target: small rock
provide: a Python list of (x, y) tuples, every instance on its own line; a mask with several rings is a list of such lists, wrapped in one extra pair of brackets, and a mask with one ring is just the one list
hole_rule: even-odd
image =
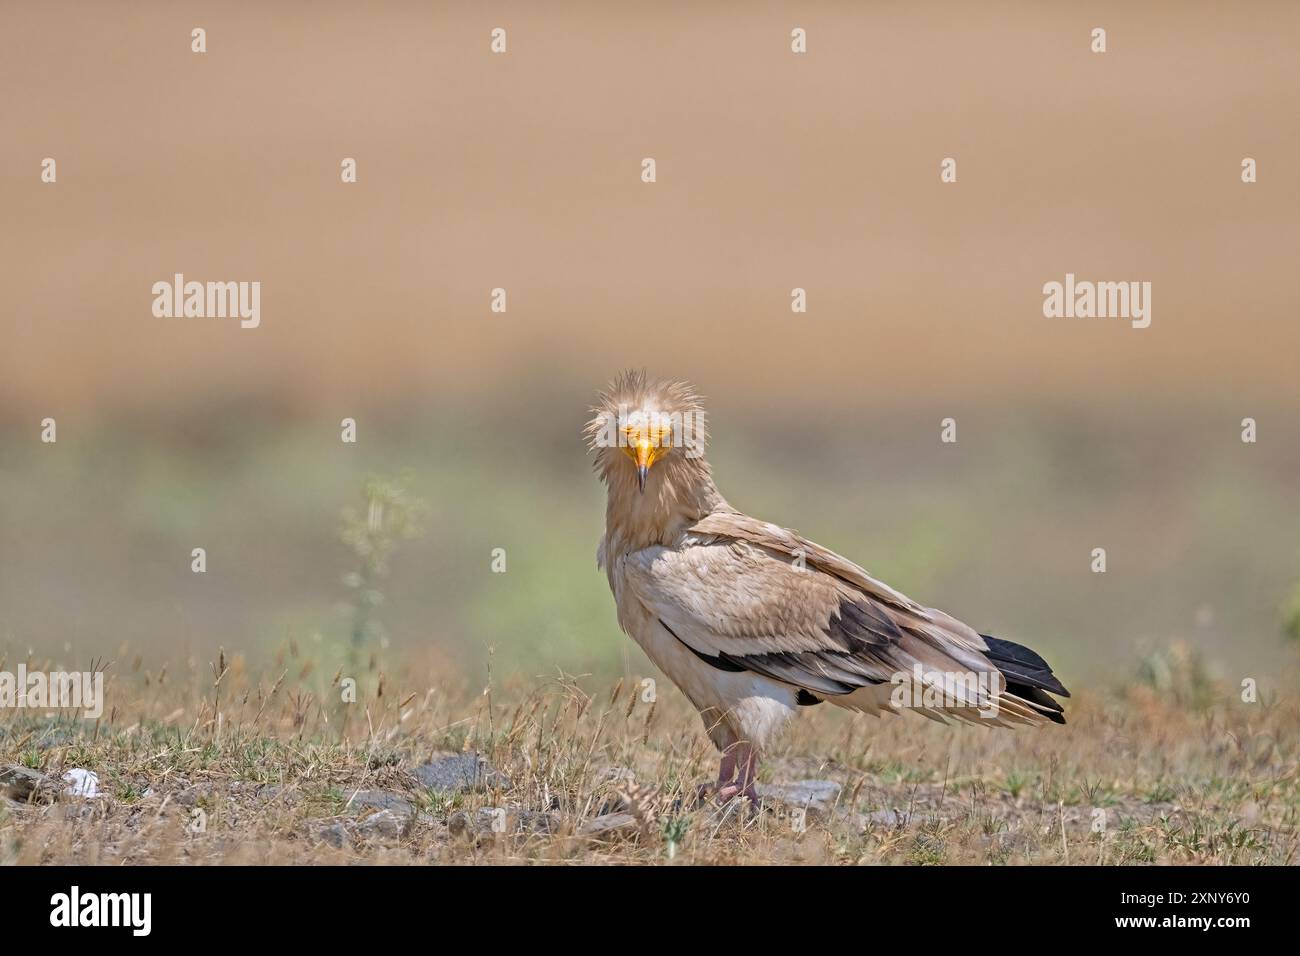
[(913, 820), (913, 814), (900, 810), (891, 808), (876, 811), (863, 815), (862, 820), (863, 824), (880, 824), (885, 826), (902, 828), (908, 826)]
[(782, 803), (795, 807), (827, 811), (833, 806), (841, 790), (840, 784), (830, 780), (812, 779), (783, 784), (757, 785), (756, 790), (762, 800)]
[(515, 811), (492, 808), (481, 808), (478, 812), (477, 822), (480, 832), (487, 831), (502, 833), (552, 833), (559, 829), (562, 817), (557, 813), (546, 811), (520, 810)]
[(13, 800), (20, 802), (27, 802), (44, 790), (51, 788), (51, 780), (38, 771), (20, 766), (10, 766), (0, 770), (0, 790)]
[(528, 832), (549, 834), (557, 832), (561, 828), (562, 818), (560, 814), (548, 811), (521, 811), (518, 816), (518, 823), (519, 829)]
[(375, 790), (356, 791), (349, 800), (349, 807), (354, 811), (369, 809), (392, 811), (399, 816), (410, 818), (414, 816), (415, 810), (411, 803), (399, 795), (391, 792)]
[(548, 811), (521, 810), (510, 810), (488, 807), (483, 807), (474, 812), (459, 811), (450, 815), (447, 820), (448, 831), (456, 837), (475, 835), (536, 833), (547, 834), (559, 832), (563, 820), (560, 814)]
[(380, 837), (390, 839), (398, 839), (406, 836), (410, 830), (412, 819), (410, 815), (400, 815), (389, 809), (384, 809), (370, 815), (359, 821), (356, 828), (359, 835), (365, 839)]
[(453, 793), (496, 786), (509, 786), (509, 780), (496, 771), (479, 755), (471, 753), (441, 755), (414, 769), (410, 772), (423, 787), (442, 793)]
[(316, 829), (316, 839), (336, 848), (342, 848), (350, 842), (350, 834), (342, 822), (336, 821)]
[(215, 787), (210, 783), (200, 783), (188, 787), (176, 794), (172, 799), (180, 805), (187, 807), (195, 807), (199, 802), (208, 800), (215, 794)]
[(92, 818), (102, 810), (103, 806), (100, 802), (81, 801), (69, 801), (61, 805), (59, 812), (64, 820), (83, 820)]
[(578, 832), (581, 836), (605, 839), (618, 836), (629, 836), (639, 833), (641, 828), (640, 824), (636, 817), (629, 813), (609, 813), (589, 820), (581, 826)]

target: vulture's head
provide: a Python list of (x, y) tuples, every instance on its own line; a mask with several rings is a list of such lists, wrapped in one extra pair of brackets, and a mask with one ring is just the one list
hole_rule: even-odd
[(658, 381), (649, 379), (643, 370), (630, 370), (622, 374), (600, 394), (585, 432), (590, 448), (595, 452), (595, 469), (607, 485), (633, 483), (641, 494), (654, 482), (657, 475), (704, 469), (703, 458), (707, 436), (701, 397), (690, 384), (679, 381)]

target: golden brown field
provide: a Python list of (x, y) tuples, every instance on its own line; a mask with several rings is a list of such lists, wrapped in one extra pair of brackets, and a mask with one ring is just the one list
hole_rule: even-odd
[[(369, 669), (355, 703), (341, 702), (340, 681), (320, 673), (311, 655), (297, 645), (282, 648), (276, 674), (250, 674), (239, 656), (165, 674), (127, 653), (107, 670), (107, 698), (122, 702), (97, 721), (7, 715), (0, 727), (0, 761), (10, 788), (0, 804), (0, 863), (557, 863), (1094, 864), (1195, 863), (1294, 864), (1300, 787), (1296, 763), (1300, 710), (1294, 697), (1242, 704), (1229, 688), (1207, 680), (1189, 649), (1175, 646), (1124, 688), (1077, 688), (1066, 727), (1017, 732), (943, 726), (909, 715), (876, 720), (811, 708), (764, 767), (764, 805), (696, 803), (695, 788), (713, 776), (715, 755), (681, 696), (661, 682), (653, 704), (639, 680), (603, 685), (566, 677), (468, 689), (448, 681), (435, 661), (390, 674)], [(61, 774), (74, 767), (96, 771), (103, 794), (91, 800), (62, 793)]]

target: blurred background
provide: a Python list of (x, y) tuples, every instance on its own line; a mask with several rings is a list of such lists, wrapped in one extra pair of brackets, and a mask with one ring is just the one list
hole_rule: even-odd
[[(255, 659), (287, 641), (361, 642), (395, 655), (426, 655), (472, 683), (493, 672), (526, 675), (645, 670), (593, 561), (605, 506), (579, 435), (595, 390), (628, 365), (696, 382), (709, 398), (714, 473), (731, 503), (838, 549), (910, 596), (1045, 653), (1068, 682), (1127, 676), (1148, 649), (1186, 641), (1227, 675), (1267, 676), (1296, 653), (1283, 624), (1300, 571), (1300, 465), (1296, 250), (1300, 243), (1300, 7), (1292, 3), (1012, 4), (453, 4), (56, 2), (2, 7), (0, 123), (0, 654), (56, 654), (71, 667), (130, 645), (167, 660), (233, 648)], [(235, 320), (153, 318), (151, 285), (178, 272), (188, 279), (262, 282), (261, 328), (244, 331)], [(1041, 286), (1070, 272), (1082, 279), (1152, 282), (1152, 324), (1043, 318)], [(379, 543), (355, 532), (375, 498), (412, 517), (410, 534)], [(508, 53), (490, 54), (489, 32), (506, 27)], [(789, 52), (793, 27), (808, 30), (808, 54)], [(942, 158), (958, 160), (958, 183), (940, 184)], [(1241, 443), (1242, 418), (1258, 420), (1259, 443)], [(1089, 52), (1094, 26), (1107, 29), (1108, 53)], [(808, 313), (791, 314), (792, 288), (807, 289)], [(342, 418), (357, 419), (358, 443), (340, 442)], [(358, 183), (339, 182), (344, 157), (357, 159)], [(641, 158), (656, 158), (658, 182), (641, 183)], [(958, 443), (939, 443), (945, 417), (957, 419)], [(1245, 156), (1258, 160), (1259, 182), (1240, 182)], [(57, 419), (57, 444), (40, 443), (44, 417)], [(57, 159), (58, 183), (40, 182), (43, 158)], [(208, 53), (190, 52), (192, 28), (206, 29)], [(494, 287), (507, 289), (508, 312), (489, 311)], [(1091, 573), (1094, 547), (1107, 549), (1108, 573)], [(207, 549), (207, 573), (191, 573), (194, 547)], [(492, 573), (492, 549), (506, 549), (506, 573)]]

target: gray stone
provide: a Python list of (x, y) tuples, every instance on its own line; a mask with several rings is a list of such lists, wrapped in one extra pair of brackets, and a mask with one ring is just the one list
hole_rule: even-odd
[(180, 791), (173, 796), (173, 801), (182, 806), (191, 808), (202, 802), (207, 802), (216, 796), (216, 787), (211, 783), (205, 782), (192, 785)]
[(367, 790), (354, 792), (349, 801), (349, 808), (354, 812), (370, 809), (391, 811), (401, 817), (414, 817), (415, 809), (411, 803), (399, 795), (391, 792), (375, 790)]
[(521, 811), (518, 816), (518, 823), (519, 829), (527, 832), (551, 834), (560, 830), (562, 823), (562, 816), (558, 813), (547, 811)]
[(781, 803), (794, 807), (815, 809), (826, 811), (834, 805), (841, 791), (841, 785), (831, 780), (817, 779), (807, 780), (776, 784), (758, 784), (755, 788), (762, 800)]
[(895, 808), (886, 808), (863, 815), (857, 817), (859, 825), (864, 828), (873, 825), (903, 828), (929, 823), (939, 818), (935, 813), (919, 812)]
[(473, 813), (461, 811), (452, 814), (447, 821), (448, 828), (453, 836), (482, 835), (497, 833), (510, 834), (529, 833), (554, 833), (560, 829), (562, 822), (560, 814), (548, 811), (518, 810), (501, 810), (485, 806)]
[(315, 835), (320, 841), (336, 848), (342, 848), (350, 842), (350, 834), (342, 822), (336, 820), (317, 829)]
[(911, 823), (913, 818), (911, 813), (892, 808), (875, 811), (864, 815), (862, 819), (864, 823), (877, 824), (898, 828), (905, 827)]
[(411, 815), (400, 815), (389, 809), (384, 809), (376, 812), (358, 821), (356, 828), (359, 835), (365, 839), (376, 838), (398, 839), (406, 836), (410, 831), (412, 820)]
[(477, 832), (476, 820), (464, 811), (457, 811), (447, 818), (448, 831), (455, 837), (464, 837)]
[(0, 769), (0, 791), (12, 799), (21, 802), (29, 801), (35, 796), (40, 796), (42, 791), (48, 792), (57, 791), (58, 786), (45, 775), (33, 769), (15, 765)]
[(83, 820), (91, 818), (97, 814), (104, 812), (102, 804), (96, 802), (80, 800), (62, 804), (59, 811), (64, 820)]
[(422, 786), (440, 793), (452, 793), (509, 785), (509, 780), (496, 771), (479, 755), (471, 753), (452, 753), (437, 756), (429, 762), (413, 769), (411, 773)]
[[(517, 810), (506, 810), (504, 820), (505, 832), (514, 833), (552, 833), (560, 828), (562, 818), (559, 814), (549, 811)], [(481, 829), (494, 830), (501, 825), (501, 818), (497, 810), (492, 808), (479, 809), (478, 820)]]
[[(500, 817), (495, 809), (486, 807), (473, 811), (458, 811), (450, 815), (447, 819), (448, 830), (454, 837), (470, 837), (494, 832), (494, 825)], [(506, 828), (509, 829), (509, 819), (508, 814), (505, 820)]]
[(639, 822), (635, 816), (629, 813), (609, 813), (589, 820), (582, 825), (578, 831), (581, 836), (603, 839), (618, 836), (630, 836), (640, 832), (641, 827)]

